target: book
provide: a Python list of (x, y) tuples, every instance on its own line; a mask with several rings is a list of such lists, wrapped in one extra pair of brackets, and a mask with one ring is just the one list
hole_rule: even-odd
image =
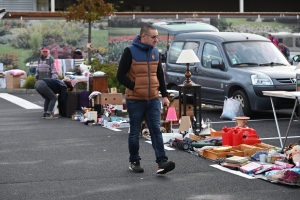
[(235, 164), (239, 164), (246, 163), (248, 160), (248, 158), (239, 156), (233, 156), (228, 158), (227, 159), (226, 157), (225, 162)]
[(260, 164), (255, 162), (251, 162), (247, 164), (242, 166), (242, 167), (239, 168), (241, 172), (248, 174), (253, 174), (258, 171), (262, 169), (263, 169), (263, 165)]

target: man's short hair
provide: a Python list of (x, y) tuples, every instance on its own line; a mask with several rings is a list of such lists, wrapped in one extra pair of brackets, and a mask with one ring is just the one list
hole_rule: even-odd
[(149, 33), (149, 30), (156, 30), (156, 28), (149, 24), (145, 24), (144, 27), (143, 25), (140, 31), (140, 36), (144, 33)]

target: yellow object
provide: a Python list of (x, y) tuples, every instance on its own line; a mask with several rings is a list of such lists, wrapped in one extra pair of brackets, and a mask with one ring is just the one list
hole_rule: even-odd
[(218, 152), (224, 152), (229, 151), (233, 148), (230, 146), (218, 146), (220, 147), (215, 147), (214, 146), (213, 151)]

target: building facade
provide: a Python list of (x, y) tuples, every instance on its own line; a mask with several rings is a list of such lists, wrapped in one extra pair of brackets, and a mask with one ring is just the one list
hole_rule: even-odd
[[(143, 1), (139, 0), (126, 0), (122, 1), (118, 0), (105, 0), (106, 3), (110, 3), (114, 4), (117, 11), (120, 12), (240, 12), (240, 3), (242, 2), (244, 8), (243, 9), (244, 12), (299, 12), (300, 5), (300, 1), (290, 0), (228, 0), (181, 0), (168, 0), (163, 2), (160, 0)], [(67, 7), (77, 2), (76, 0), (0, 0), (0, 8), (4, 8), (8, 11), (53, 11), (51, 12), (60, 11), (65, 11)]]
[(55, 0), (0, 0), (0, 8), (5, 8), (7, 12), (8, 11), (20, 11), (24, 12), (29, 11), (51, 11), (51, 5), (53, 6), (52, 10), (55, 11)]

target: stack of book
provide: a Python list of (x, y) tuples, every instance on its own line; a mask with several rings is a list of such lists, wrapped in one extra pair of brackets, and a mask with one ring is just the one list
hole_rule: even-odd
[(248, 162), (248, 159), (245, 157), (236, 156), (232, 156), (232, 157), (227, 158), (226, 157), (225, 162), (221, 163), (221, 166), (231, 169), (235, 170), (239, 170), (241, 166), (242, 166)]

